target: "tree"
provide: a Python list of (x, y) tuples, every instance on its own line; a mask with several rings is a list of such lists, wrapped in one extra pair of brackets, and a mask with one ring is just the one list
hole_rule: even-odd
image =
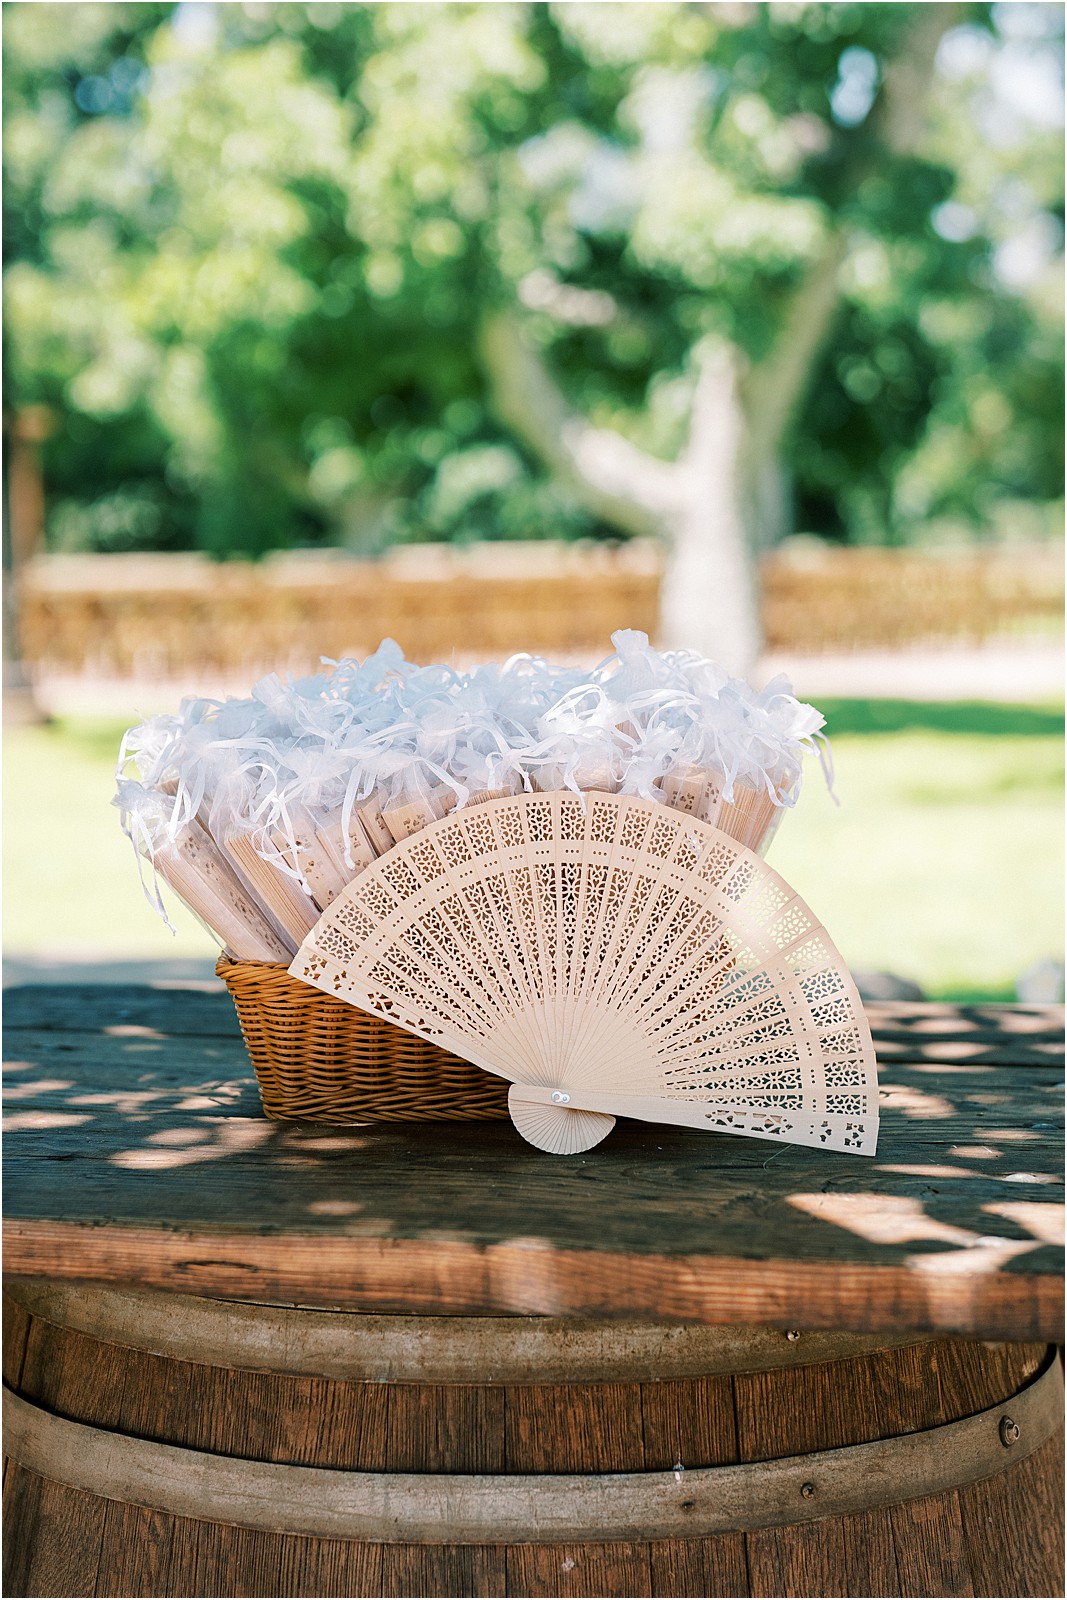
[[(222, 555), (336, 540), (370, 551), (398, 538), (657, 535), (674, 549), (666, 593), (672, 636), (743, 664), (754, 648), (753, 554), (796, 523), (831, 537), (901, 537), (942, 511), (987, 525), (1003, 498), (1056, 498), (1062, 478), (1055, 416), (1063, 355), (1050, 276), (1062, 247), (1061, 134), (1029, 108), (992, 130), (996, 67), (1021, 51), (1041, 82), (1057, 62), (1058, 8), (779, 4), (570, 4), (12, 6), (7, 33), (10, 383), (20, 402), (49, 404), (62, 420), (47, 454), (54, 540), (108, 547), (197, 543)], [(1027, 283), (1003, 270), (1011, 226), (1037, 240)]]
[[(952, 19), (954, 8), (935, 4), (926, 10), (896, 47), (861, 135), (854, 127), (840, 134), (834, 157), (837, 205), (826, 204), (823, 218), (806, 217), (807, 233), (769, 336), (761, 329), (762, 354), (747, 364), (737, 338), (706, 336), (695, 344), (689, 358), (695, 374), (687, 437), (673, 469), (567, 413), (542, 364), (523, 339), (512, 311), (497, 312), (486, 327), (483, 347), (498, 406), (506, 422), (573, 484), (577, 494), (632, 531), (666, 530), (672, 552), (664, 589), (663, 630), (669, 644), (695, 646), (748, 670), (761, 643), (752, 556), (788, 528), (780, 481), (782, 442), (810, 380), (839, 302), (840, 273), (848, 251), (848, 206), (863, 180), (887, 161), (911, 155), (938, 43)], [(709, 194), (729, 183), (712, 137), (699, 149), (700, 123), (691, 112), (688, 125), (674, 132), (672, 154), (690, 161), (698, 188)], [(790, 212), (809, 203), (785, 199), (771, 205), (764, 227), (791, 222)], [(753, 190), (730, 197), (738, 208), (768, 206)], [(654, 154), (646, 180), (656, 205), (661, 174)], [(603, 499), (622, 491), (627, 503), (616, 510)], [(659, 88), (662, 97), (674, 87), (668, 77)]]

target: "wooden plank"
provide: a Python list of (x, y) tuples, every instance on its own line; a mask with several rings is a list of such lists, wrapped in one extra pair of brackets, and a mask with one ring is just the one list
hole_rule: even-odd
[(192, 1519), (175, 1517), (173, 1521), (170, 1560), (158, 1595), (166, 1600), (180, 1596), (227, 1596), (236, 1592), (239, 1557), (245, 1546), (244, 1536), (250, 1531)]
[(3, 1528), (2, 1593), (7, 1596), (27, 1596), (31, 1594), (32, 1563), (36, 1542), (41, 1496), (44, 1480), (15, 1463), (5, 1460), (3, 1495)]
[(147, 1029), (161, 1036), (241, 1038), (234, 1005), (220, 980), (217, 989), (209, 992), (196, 988), (168, 988), (143, 985), (68, 984), (12, 986), (4, 995), (5, 1031), (26, 1029), (44, 1033), (101, 1031), (120, 1038), (124, 1029)]
[[(15, 1029), (7, 1140), (8, 1271), (136, 1282), (250, 1299), (278, 1294), (301, 1302), (402, 1310), (556, 1311), (572, 1315), (651, 1314), (792, 1324), (870, 1331), (941, 1328), (991, 1336), (1056, 1336), (1060, 1320), (1047, 1315), (1063, 1265), (1055, 1234), (1062, 1163), (1062, 1097), (1057, 1067), (1026, 1065), (1021, 1056), (1051, 1047), (1056, 1008), (883, 1006), (878, 1027), (954, 1059), (895, 1061), (882, 1069), (882, 1133), (875, 1161), (622, 1121), (605, 1144), (568, 1163), (527, 1149), (508, 1123), (327, 1127), (264, 1121), (239, 1040), (187, 1032), (205, 1024), (186, 1010), (187, 992), (97, 989), (79, 1014), (59, 988), (55, 1027)], [(974, 1055), (974, 1041), (1017, 1060), (1010, 1073)], [(712, 1310), (710, 1282), (729, 1283), (722, 1307)]]
[[(990, 1064), (1034, 1064), (1063, 1062), (1064, 1014), (1063, 1006), (995, 1003), (962, 1005), (934, 1002), (869, 1002), (864, 1005), (881, 1058), (910, 1061), (959, 1060), (958, 1046), (974, 1045), (975, 1059)], [(240, 1038), (234, 1005), (220, 982), (216, 993), (196, 988), (158, 988), (145, 985), (29, 985), (14, 987), (5, 992), (5, 1029), (52, 1033), (100, 1031), (121, 1038), (120, 1029), (146, 1028), (166, 1037)]]
[(107, 1502), (97, 1497), (41, 1478), (35, 1486), (24, 1483), (33, 1474), (23, 1474), (22, 1491), (32, 1509), (32, 1532), (19, 1513), (16, 1528), (7, 1528), (5, 1537), (18, 1546), (16, 1558), (22, 1581), (18, 1588), (5, 1588), (5, 1593), (26, 1596), (95, 1597)]
[(507, 1389), (506, 1440), (506, 1470), (510, 1473), (573, 1473), (638, 1472), (645, 1468), (640, 1385), (600, 1383), (559, 1386), (514, 1386)]
[(1061, 1005), (983, 1004), (960, 1005), (934, 1002), (867, 1002), (865, 1006), (881, 1067), (899, 1061), (956, 1064), (969, 1060), (976, 1065), (1062, 1065), (1064, 1058), (1064, 1009)]
[[(942, 1243), (944, 1226), (971, 1228), (977, 1238), (1027, 1238), (1027, 1229), (1010, 1220), (1020, 1203), (1050, 1204), (1060, 1199), (1062, 1095), (1056, 1074), (1021, 1070), (1009, 1090), (997, 1073), (928, 1080), (900, 1067), (887, 1082), (878, 1157), (871, 1159), (625, 1122), (597, 1149), (567, 1161), (526, 1147), (510, 1124), (382, 1124), (332, 1129), (320, 1125), (277, 1123), (198, 1103), (196, 1086), (162, 1106), (117, 1094), (88, 1105), (80, 1089), (35, 1088), (13, 1102), (7, 1120), (7, 1214), (11, 1217), (215, 1226), (232, 1221), (258, 1233), (266, 1226), (332, 1234), (375, 1230), (394, 1237), (444, 1230), (485, 1243), (531, 1234), (575, 1246), (588, 1240), (591, 1226), (606, 1248), (640, 1247), (682, 1252), (702, 1246), (712, 1226), (717, 1242), (749, 1255), (769, 1229), (789, 1239), (790, 1251), (812, 1259), (833, 1255), (884, 1257), (896, 1231), (899, 1261)], [(853, 1213), (849, 1196), (886, 1196), (881, 1221), (868, 1201)], [(55, 1164), (68, 1163), (59, 1183)]]
[(96, 1595), (121, 1597), (142, 1595), (162, 1595), (171, 1563), (174, 1518), (165, 1513), (109, 1500), (105, 1506)]
[(20, 1385), (30, 1326), (30, 1316), (17, 1301), (5, 1294), (3, 1298), (3, 1381), (17, 1391)]
[(654, 1596), (735, 1597), (751, 1594), (744, 1534), (729, 1534), (707, 1539), (659, 1541), (650, 1544), (651, 1591)]
[(1045, 1348), (936, 1341), (860, 1356), (844, 1361), (785, 1370), (735, 1375), (733, 1382), (743, 1460), (756, 1460), (839, 1447), (919, 1431), (983, 1410), (1024, 1385), (1039, 1368)]
[(402, 1472), (498, 1473), (504, 1471), (504, 1390), (474, 1385), (436, 1385), (390, 1384), (386, 1435), (388, 1440), (384, 1470)]
[(657, 1318), (667, 1320), (877, 1333), (941, 1332), (974, 1338), (1063, 1340), (1063, 1283), (1058, 1261), (1043, 1273), (974, 1273), (964, 1260), (957, 1270), (927, 1275), (909, 1265), (806, 1262), (775, 1257), (750, 1261), (731, 1256), (661, 1256), (530, 1248), (525, 1242), (482, 1248), (451, 1242), (238, 1235), (20, 1222), (5, 1227), (5, 1268), (13, 1276), (89, 1279), (229, 1298), (379, 1311)]
[(144, 1111), (195, 1109), (256, 1116), (262, 1114), (258, 1092), (242, 1041), (127, 1037), (113, 1039), (101, 1034), (4, 1032), (4, 1099), (9, 1113), (38, 1108), (96, 1114), (108, 1108), (129, 1117)]
[(382, 1596), (383, 1545), (353, 1541), (331, 1540), (259, 1533), (256, 1544), (256, 1560), (247, 1592), (267, 1597), (290, 1596), (295, 1600), (326, 1596)]
[(974, 1594), (969, 1556), (964, 1539), (958, 1494), (946, 1494), (910, 1502), (890, 1509), (901, 1594), (946, 1597), (964, 1600)]
[(992, 1478), (958, 1491), (964, 1535), (972, 1572), (974, 1596), (1056, 1596), (1064, 1593), (1063, 1505), (1064, 1501), (1064, 1441), (1062, 1431), (1032, 1456)]
[(878, 1509), (867, 1513), (851, 1515), (842, 1519), (845, 1568), (847, 1575), (847, 1587), (844, 1592), (849, 1595), (904, 1596), (910, 1592), (902, 1586), (897, 1562), (892, 1517), (889, 1509)]
[(753, 1595), (816, 1595), (828, 1597), (905, 1595), (897, 1565), (890, 1514), (882, 1510), (837, 1518), (808, 1525), (750, 1535), (746, 1537)]
[(20, 1390), (23, 1396), (38, 1405), (74, 1421), (113, 1429), (122, 1427), (124, 1390), (126, 1379), (126, 1352), (115, 1346), (105, 1346), (88, 1336), (68, 1329), (58, 1328), (34, 1318), (30, 1330)]
[[(765, 1152), (752, 1143), (630, 1126), (578, 1163), (557, 1162), (525, 1149), (508, 1126), (458, 1130), (442, 1127), (331, 1130), (204, 1115), (90, 1112), (88, 1125), (15, 1129), (7, 1141), (8, 1272), (117, 1279), (100, 1261), (137, 1248), (146, 1230), (186, 1235), (196, 1264), (183, 1268), (184, 1284), (168, 1275), (161, 1286), (255, 1298), (258, 1267), (246, 1253), (266, 1247), (265, 1229), (294, 1239), (293, 1265), (312, 1265), (315, 1236), (359, 1256), (376, 1240), (384, 1247), (449, 1244), (450, 1272), (439, 1303), (467, 1308), (551, 1310), (538, 1291), (556, 1252), (587, 1249), (591, 1233), (604, 1253), (643, 1257), (704, 1256), (711, 1237), (718, 1255), (834, 1266), (930, 1269), (912, 1285), (910, 1299), (944, 1299), (957, 1268), (1000, 1278), (1028, 1297), (1023, 1281), (1063, 1272), (1056, 1236), (1060, 1146), (1041, 1124), (1055, 1116), (1042, 1092), (1010, 1128), (997, 1090), (989, 1121), (928, 1118), (916, 1126), (946, 1142), (919, 1145), (908, 1114), (887, 1115), (877, 1162), (782, 1149)], [(532, 1281), (530, 1304), (482, 1297), (482, 1254), (487, 1248), (520, 1254)], [(393, 1302), (398, 1310), (433, 1307), (433, 1279)], [(329, 1305), (317, 1274), (301, 1285), (288, 1276), (294, 1299)], [(63, 1260), (63, 1241), (92, 1248), (93, 1261)], [(227, 1280), (217, 1261), (222, 1237), (234, 1264)], [(604, 1275), (584, 1303), (601, 1313)], [(457, 1284), (458, 1259), (466, 1253), (469, 1282)], [(937, 1101), (925, 1092), (912, 1106), (937, 1111)], [(640, 1170), (640, 1203), (634, 1204), (634, 1172)], [(968, 1323), (966, 1330), (995, 1335), (996, 1329)], [(960, 1326), (933, 1318), (918, 1327)], [(162, 1282), (151, 1263), (146, 1283)], [(366, 1304), (386, 1305), (376, 1291)], [(788, 1307), (774, 1321), (789, 1325)]]
[[(228, 1369), (174, 1360), (87, 1340), (80, 1345), (89, 1358), (73, 1369), (69, 1363), (66, 1383), (38, 1396), (70, 1416), (76, 1410), (90, 1418), (98, 1405), (108, 1425), (135, 1436), (224, 1455), (242, 1456), (250, 1436), (254, 1436), (259, 1459), (294, 1465), (304, 1464), (358, 1470), (384, 1470), (388, 1464), (385, 1431), (389, 1399), (389, 1386)], [(121, 1372), (121, 1392), (116, 1403), (96, 1377), (114, 1366)], [(56, 1328), (49, 1337), (62, 1348), (72, 1336)]]
[(289, 1596), (296, 1600), (328, 1595), (381, 1596), (382, 1546), (351, 1541), (323, 1540), (160, 1515), (169, 1535), (168, 1558), (160, 1567), (133, 1545), (125, 1553), (115, 1552), (116, 1562), (99, 1593), (132, 1596)]
[(595, 1597), (600, 1600), (616, 1597), (632, 1600), (653, 1594), (649, 1545), (628, 1543), (584, 1544), (578, 1545), (531, 1546), (519, 1545), (509, 1547), (507, 1555), (507, 1594), (520, 1596)]
[(936, 1345), (930, 1347), (926, 1358), (932, 1365), (937, 1383), (940, 1406), (938, 1421), (947, 1421), (959, 1416), (977, 1413), (997, 1403), (1005, 1396), (1016, 1392), (1035, 1377), (1047, 1359), (1047, 1345), (1043, 1343), (986, 1343), (980, 1346), (951, 1347), (948, 1351)]
[(739, 1460), (732, 1379), (728, 1377), (645, 1383), (641, 1388), (641, 1418), (644, 1454), (644, 1470), (651, 1471), (733, 1463)]
[(503, 1596), (508, 1593), (505, 1547), (491, 1546), (424, 1546), (386, 1545), (381, 1547), (381, 1587), (375, 1592), (383, 1597), (454, 1596), (469, 1600), (483, 1596)]

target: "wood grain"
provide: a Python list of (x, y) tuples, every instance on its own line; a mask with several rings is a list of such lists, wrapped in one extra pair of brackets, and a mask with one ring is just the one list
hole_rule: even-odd
[[(1006, 1065), (1051, 1064), (1063, 1059), (1064, 1015), (1062, 1006), (988, 1003), (965, 1005), (934, 1002), (865, 1002), (865, 1008), (880, 1058), (913, 1061), (957, 1060), (961, 1045), (971, 1046), (972, 1059), (990, 1062), (989, 1052), (1006, 1057)], [(5, 993), (5, 1030), (80, 1033), (122, 1028), (146, 1028), (166, 1037), (176, 1032), (185, 1037), (224, 1038), (239, 1042), (240, 1033), (233, 1005), (220, 983), (216, 991), (193, 988), (175, 991), (142, 985), (39, 985), (15, 986)], [(180, 1017), (174, 1006), (180, 995)]]
[[(1033, 1370), (1040, 1352), (1026, 1346), (949, 1342), (888, 1349), (834, 1362), (692, 1381), (533, 1385), (368, 1384), (208, 1366), (128, 1349), (33, 1318), (17, 1390), (50, 1410), (146, 1438), (262, 1460), (420, 1472), (652, 1471), (764, 1459), (918, 1431), (1012, 1393)], [(45, 1482), (15, 1467), (8, 1478), (8, 1592), (30, 1595), (678, 1595), (1037, 1594), (1055, 1592), (1058, 1441), (985, 1484), (896, 1507), (822, 1519), (808, 1525), (696, 1539), (554, 1545), (413, 1546), (310, 1539), (139, 1510)], [(1029, 1578), (1016, 1573), (1002, 1547), (1028, 1563)]]
[[(383, 1588), (383, 1546), (352, 1541), (314, 1539), (199, 1522), (66, 1490), (74, 1507), (86, 1518), (86, 1526), (102, 1527), (95, 1586), (77, 1590), (87, 1596), (179, 1596), (212, 1595), (277, 1597), (283, 1595), (299, 1599), (330, 1595), (376, 1596), (417, 1591)], [(10, 1529), (11, 1544), (23, 1550), (22, 1565), (28, 1570), (20, 1588), (5, 1587), (6, 1594), (68, 1594), (68, 1590), (53, 1588), (55, 1565), (38, 1567), (36, 1551), (21, 1546), (21, 1529)]]
[(472, 1385), (432, 1385), (390, 1384), (385, 1470), (400, 1472), (500, 1473), (505, 1470), (504, 1420), (505, 1391)]
[(742, 1534), (729, 1534), (713, 1538), (678, 1541), (656, 1541), (649, 1546), (652, 1594), (658, 1596), (742, 1596), (752, 1594), (746, 1551), (746, 1537)]
[(1062, 1434), (1010, 1471), (958, 1491), (963, 1535), (971, 1570), (974, 1595), (995, 1597), (1009, 1595), (1044, 1597), (1051, 1593), (1062, 1593), (1062, 1576), (1059, 1589), (1049, 1589), (1049, 1572), (1064, 1569), (1063, 1517), (1045, 1515), (1039, 1507), (1063, 1505), (1064, 1483)]
[(955, 1493), (911, 1502), (890, 1509), (901, 1594), (946, 1597), (971, 1597), (975, 1592), (971, 1576), (970, 1553), (965, 1543), (959, 1497)]
[(667, 1381), (643, 1384), (641, 1390), (641, 1419), (645, 1470), (669, 1470), (697, 1465), (722, 1465), (739, 1461), (735, 1400), (732, 1377), (715, 1377), (683, 1381)]
[(906, 1591), (901, 1585), (889, 1511), (876, 1511), (746, 1536), (752, 1596), (819, 1596), (823, 1597), (872, 1596), (893, 1596), (926, 1591)]
[[(952, 1341), (784, 1372), (741, 1375), (734, 1379), (738, 1429), (743, 1459), (766, 1459), (798, 1450), (819, 1450), (924, 1429), (983, 1408), (1021, 1387), (1039, 1367), (1046, 1351), (1043, 1346), (1005, 1345), (997, 1347)], [(969, 1556), (977, 1540), (986, 1552), (991, 1530), (965, 1527), (961, 1507), (972, 1488), (804, 1527), (767, 1529), (746, 1536), (754, 1595), (965, 1595), (995, 1591), (974, 1588)], [(1045, 1578), (1062, 1563), (1052, 1533), (1038, 1532), (1034, 1559)], [(1003, 1565), (995, 1564), (1003, 1595), (1023, 1592), (1006, 1583)], [(1055, 1505), (1043, 1483), (1031, 1504)], [(829, 1535), (824, 1541), (815, 1536), (820, 1528)], [(1000, 1491), (1014, 1498), (1015, 1487)], [(1003, 1474), (994, 1483), (1008, 1483)]]
[(383, 1548), (381, 1587), (379, 1593), (384, 1597), (403, 1597), (427, 1595), (469, 1597), (507, 1595), (507, 1556), (504, 1547), (486, 1546), (454, 1546), (436, 1547), (395, 1545)]
[[(240, 1029), (231, 999), (220, 983), (209, 988), (170, 989), (130, 984), (26, 984), (5, 991), (5, 1030), (26, 1029), (43, 1033), (96, 1031), (143, 1028), (165, 1036), (177, 1030), (183, 1037), (224, 1037), (240, 1042)], [(176, 996), (180, 997), (178, 1011), (175, 1006)]]
[(4, 1380), (17, 1385), (21, 1378), (30, 1326), (30, 1316), (17, 1300), (5, 1293), (3, 1297), (2, 1338), (3, 1347), (2, 1352)]
[[(254, 1562), (248, 1575), (232, 1572), (233, 1587), (225, 1592), (236, 1594), (246, 1593), (270, 1597), (285, 1595), (301, 1600), (305, 1597), (340, 1596), (375, 1596), (384, 1594), (383, 1581), (384, 1546), (370, 1543), (260, 1534), (254, 1549)], [(248, 1587), (239, 1587), (243, 1576)]]
[(641, 1471), (645, 1464), (640, 1386), (631, 1384), (581, 1384), (564, 1386), (517, 1386), (507, 1389), (506, 1440), (506, 1469), (512, 1473)]
[(387, 1310), (656, 1317), (846, 1331), (941, 1331), (1006, 1338), (1061, 1336), (1062, 1050), (1057, 1007), (895, 1006), (871, 1008), (881, 1056), (881, 1140), (875, 1160), (622, 1122), (603, 1146), (567, 1161), (528, 1149), (509, 1124), (326, 1127), (264, 1120), (226, 994), (85, 986), (14, 990), (8, 1004), (6, 1271), (137, 1284), (233, 1298)]
[(89, 1279), (221, 1297), (372, 1311), (573, 1316), (654, 1316), (666, 1321), (721, 1322), (873, 1333), (940, 1332), (984, 1338), (1059, 1341), (1063, 1326), (1062, 1279), (1058, 1272), (977, 1275), (962, 1267), (932, 1278), (910, 1267), (800, 1262), (772, 1257), (750, 1262), (731, 1256), (662, 1257), (529, 1248), (524, 1242), (487, 1249), (449, 1243), (169, 1232), (146, 1229), (13, 1222), (5, 1225), (5, 1268), (13, 1275)]
[(520, 1596), (591, 1597), (604, 1600), (614, 1597), (631, 1600), (653, 1594), (649, 1546), (640, 1544), (614, 1543), (601, 1545), (583, 1542), (579, 1545), (538, 1546), (524, 1545), (509, 1547), (507, 1557), (507, 1593)]
[(23, 1596), (29, 1594), (29, 1576), (33, 1553), (43, 1479), (5, 1458), (3, 1495), (2, 1592), (9, 1596)]
[(121, 1597), (137, 1591), (162, 1595), (167, 1592), (167, 1583), (172, 1571), (173, 1527), (175, 1519), (164, 1513), (115, 1501), (105, 1501), (103, 1505), (103, 1526), (95, 1595)]
[(102, 1545), (106, 1502), (21, 1470), (11, 1474), (5, 1489), (5, 1557), (4, 1594), (12, 1596), (94, 1597)]

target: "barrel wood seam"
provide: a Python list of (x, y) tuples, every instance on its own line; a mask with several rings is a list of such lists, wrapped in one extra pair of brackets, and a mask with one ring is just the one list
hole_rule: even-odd
[(1057, 1353), (1051, 1350), (1038, 1377), (1009, 1399), (961, 1420), (886, 1440), (761, 1462), (664, 1472), (585, 1475), (438, 1475), (349, 1471), (268, 1463), (146, 1441), (62, 1419), (7, 1391), (5, 1395), (5, 1450), (19, 1465), (54, 1483), (184, 1516), (199, 1516), (209, 1504), (213, 1521), (277, 1532), (381, 1541), (386, 1529), (395, 1542), (440, 1544), (557, 1543), (578, 1539), (643, 1541), (778, 1527), (890, 1506), (979, 1482), (1030, 1456), (1051, 1438), (1062, 1423), (1062, 1376)]

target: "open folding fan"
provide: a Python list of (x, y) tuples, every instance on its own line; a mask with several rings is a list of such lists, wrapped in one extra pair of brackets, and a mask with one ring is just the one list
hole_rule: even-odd
[(597, 793), (553, 792), (494, 800), (435, 822), (368, 867), (346, 887), (307, 936), (289, 972), (512, 1081), (508, 1105), (515, 1125), (530, 1143), (559, 1155), (588, 1149), (605, 1137), (619, 1116), (872, 1155), (878, 1131), (874, 1048), (857, 992), (833, 944), (805, 904), (765, 862), (713, 825), (641, 799)]

